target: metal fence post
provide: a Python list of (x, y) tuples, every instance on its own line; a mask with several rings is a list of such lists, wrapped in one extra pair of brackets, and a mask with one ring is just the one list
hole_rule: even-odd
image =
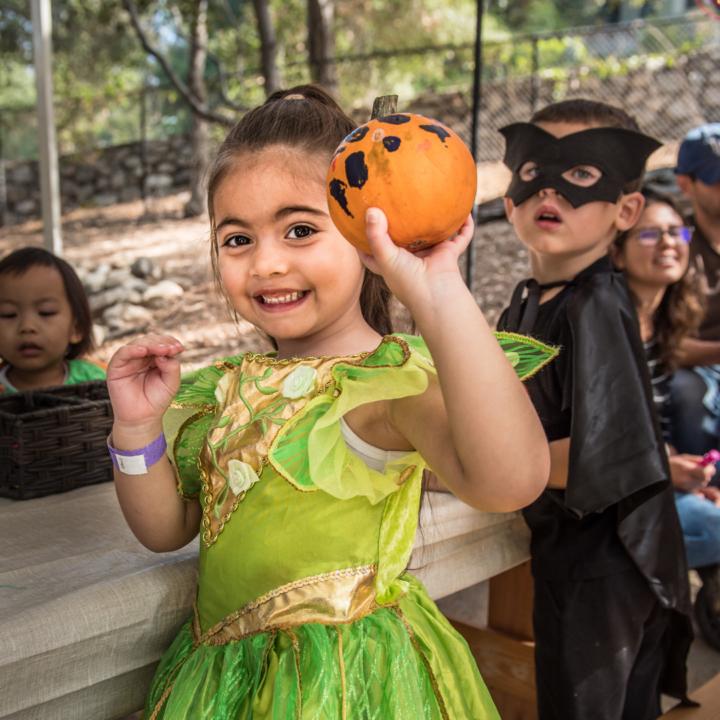
[(532, 39), (533, 47), (531, 85), (531, 116), (536, 111), (540, 87), (539, 68), (539, 49), (538, 38), (534, 36)]
[[(479, 152), (479, 124), (482, 95), (481, 91), (482, 81), (482, 32), (483, 0), (477, 0), (477, 17), (476, 26), (475, 57), (471, 137), (471, 151), (476, 164)], [(474, 237), (470, 242), (467, 252), (466, 283), (469, 290), (473, 292), (473, 276), (475, 256)]]
[(141, 167), (141, 196), (144, 202), (147, 198), (148, 155), (147, 148), (147, 122), (146, 99), (146, 80), (144, 77), (140, 97), (140, 122), (141, 140), (140, 145)]

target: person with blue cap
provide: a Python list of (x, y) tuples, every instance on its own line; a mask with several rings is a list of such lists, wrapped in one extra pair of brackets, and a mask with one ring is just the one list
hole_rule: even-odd
[(675, 408), (673, 437), (679, 452), (700, 455), (717, 448), (720, 428), (720, 123), (711, 123), (692, 129), (682, 142), (675, 171), (678, 185), (692, 204), (695, 228), (690, 245), (690, 265), (701, 273), (701, 286), (705, 294), (706, 312), (698, 332), (699, 338), (686, 339), (683, 345), (683, 369), (679, 370), (674, 380), (673, 397)]
[[(700, 273), (700, 283), (706, 305), (705, 313), (696, 338), (686, 338), (683, 343), (682, 367), (677, 369), (672, 384), (672, 443), (680, 454), (703, 455), (718, 447), (720, 428), (720, 123), (711, 123), (692, 129), (682, 141), (675, 170), (678, 186), (691, 202), (694, 216), (692, 223), (695, 227), (690, 244), (690, 265)], [(720, 565), (718, 561), (716, 543), (711, 541), (712, 533), (705, 532), (703, 524), (713, 515), (694, 502), (683, 503), (678, 500), (678, 510), (684, 534), (692, 536), (696, 558), (690, 559), (690, 566), (697, 569), (703, 581), (712, 630), (712, 644), (720, 648)], [(720, 507), (720, 492), (717, 473), (710, 485), (701, 491), (706, 500)], [(705, 636), (708, 640), (707, 624), (698, 617)]]

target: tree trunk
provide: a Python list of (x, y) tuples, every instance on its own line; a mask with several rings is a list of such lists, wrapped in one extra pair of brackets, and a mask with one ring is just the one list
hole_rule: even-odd
[[(191, 148), (192, 152), (190, 184), (191, 197), (184, 209), (185, 217), (202, 215), (206, 208), (206, 177), (209, 161), (209, 134), (208, 121), (192, 112)], [(187, 84), (190, 90), (204, 106), (207, 102), (207, 90), (204, 77), (207, 54), (207, 12), (208, 0), (196, 0), (193, 4), (193, 16), (191, 20), (190, 51)]]
[(269, 11), (268, 0), (253, 0), (258, 25), (258, 29), (261, 43), (261, 66), (265, 82), (264, 86), (267, 97), (280, 88), (279, 74), (276, 62), (276, 38)]
[(334, 62), (330, 62), (334, 55), (334, 34), (333, 30), (334, 10), (333, 0), (308, 0), (308, 45), (310, 69), (313, 81), (324, 85), (333, 95), (337, 95), (337, 82), (335, 74)]

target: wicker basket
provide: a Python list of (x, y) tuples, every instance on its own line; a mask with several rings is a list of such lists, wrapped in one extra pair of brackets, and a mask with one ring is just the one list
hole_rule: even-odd
[(113, 416), (106, 383), (102, 380), (0, 396), (0, 496), (15, 499), (31, 499), (111, 480), (113, 476), (113, 467), (107, 448), (107, 438), (112, 428)]

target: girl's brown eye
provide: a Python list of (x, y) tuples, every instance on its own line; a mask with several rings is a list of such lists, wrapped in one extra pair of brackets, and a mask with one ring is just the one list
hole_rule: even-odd
[(223, 247), (229, 247), (233, 248), (251, 244), (251, 242), (249, 238), (239, 235), (241, 236), (232, 236), (226, 239), (223, 244)]
[(316, 231), (312, 228), (308, 226), (303, 225), (299, 225), (292, 228), (287, 236), (292, 239), (306, 239), (312, 236)]

